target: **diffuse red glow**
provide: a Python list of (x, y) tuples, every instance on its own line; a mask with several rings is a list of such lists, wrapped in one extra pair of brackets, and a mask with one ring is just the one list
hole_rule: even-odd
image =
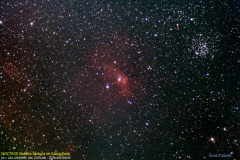
[(131, 66), (128, 62), (128, 61), (124, 56), (119, 54), (113, 53), (113, 51), (105, 46), (100, 47), (102, 48), (96, 48), (95, 50), (91, 51), (91, 55), (88, 61), (88, 74), (89, 74), (91, 78), (89, 80), (93, 82), (92, 84), (94, 85), (95, 93), (101, 100), (105, 100), (105, 102), (110, 103), (116, 103), (119, 101), (123, 102), (127, 102), (129, 100), (134, 97), (134, 88), (139, 84), (137, 79), (132, 80), (129, 76), (129, 72), (125, 72), (127, 70), (129, 71)]
[(118, 69), (113, 67), (114, 66), (110, 66), (106, 71), (109, 76), (113, 79), (109, 80), (114, 82), (113, 83), (117, 85), (119, 89), (119, 92), (121, 96), (126, 96), (128, 95), (130, 91), (128, 82), (128, 78), (123, 72)]

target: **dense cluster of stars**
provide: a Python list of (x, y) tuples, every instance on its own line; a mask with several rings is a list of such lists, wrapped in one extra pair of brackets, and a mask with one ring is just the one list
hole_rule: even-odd
[(233, 159), (240, 159), (239, 142), (239, 65), (240, 61), (239, 52), (239, 1), (200, 1), (192, 2), (172, 1), (161, 1), (157, 2), (147, 1), (83, 1), (73, 0), (13, 1), (3, 0), (0, 4), (2, 11), (0, 19), (1, 39), (1, 103), (0, 114), (1, 122), (0, 131), (1, 151), (30, 152), (70, 152), (72, 159), (209, 159), (209, 153), (216, 154), (230, 154)]

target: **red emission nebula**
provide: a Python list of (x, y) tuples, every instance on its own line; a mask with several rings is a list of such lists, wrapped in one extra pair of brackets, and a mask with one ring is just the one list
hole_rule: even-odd
[(139, 93), (140, 83), (140, 79), (131, 75), (136, 74), (136, 68), (131, 61), (128, 55), (123, 54), (126, 52), (120, 53), (116, 53), (116, 51), (112, 49), (108, 48), (108, 46), (101, 46), (103, 47), (98, 47), (91, 51), (90, 57), (88, 61), (88, 71), (91, 76), (90, 80), (92, 83), (93, 89), (100, 99), (109, 104), (109, 103), (126, 102), (131, 103), (136, 101), (136, 99), (142, 99)]

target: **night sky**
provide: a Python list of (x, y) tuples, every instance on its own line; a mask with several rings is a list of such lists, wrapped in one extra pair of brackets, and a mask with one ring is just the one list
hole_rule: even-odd
[(1, 0), (1, 9), (0, 25), (1, 33), (1, 67), (0, 76), (1, 80), (0, 137), (1, 151), (30, 152), (70, 152), (72, 159), (110, 160), (123, 159), (135, 160), (142, 159), (211, 159), (208, 154), (231, 154), (230, 159), (240, 159), (240, 113), (239, 104), (240, 22), (240, 4), (238, 0), (198, 1), (138, 1), (124, 0), (120, 1), (64, 0)]

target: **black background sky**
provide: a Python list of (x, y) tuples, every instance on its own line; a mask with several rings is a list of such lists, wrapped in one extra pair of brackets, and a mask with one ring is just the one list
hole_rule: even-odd
[(209, 159), (209, 154), (229, 154), (236, 159), (240, 158), (239, 143), (239, 64), (240, 60), (239, 53), (239, 1), (121, 1), (34, 0), (36, 1), (2, 0), (1, 5), (1, 16), (0, 20), (1, 36), (1, 124), (0, 128), (1, 136), (1, 151), (32, 152), (70, 152), (73, 159), (200, 159)]

